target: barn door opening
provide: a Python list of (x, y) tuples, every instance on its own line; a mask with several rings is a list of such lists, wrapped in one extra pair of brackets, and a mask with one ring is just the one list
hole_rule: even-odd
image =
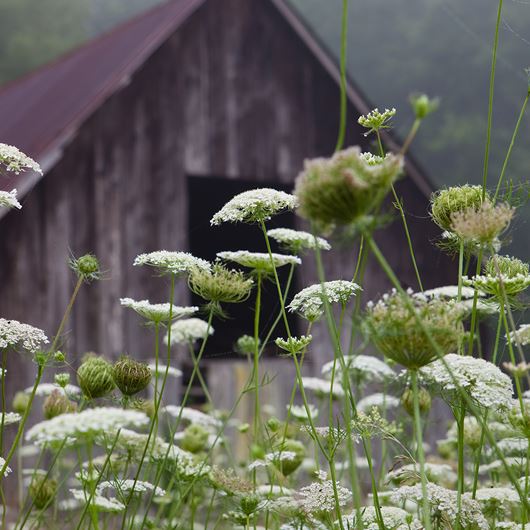
[[(287, 186), (273, 182), (259, 182), (248, 180), (198, 176), (189, 176), (188, 181), (188, 223), (189, 249), (192, 254), (213, 261), (216, 257), (217, 252), (225, 250), (247, 250), (257, 252), (267, 252), (265, 242), (259, 226), (240, 223), (232, 223), (213, 227), (209, 224), (211, 217), (227, 202), (235, 195), (244, 191), (261, 187), (269, 187), (288, 192), (292, 192), (292, 186)], [(214, 334), (209, 341), (205, 358), (228, 359), (238, 357), (234, 352), (235, 341), (243, 334), (253, 335), (253, 328), (255, 293), (246, 302), (239, 304), (227, 304), (225, 308), (230, 318), (226, 321), (217, 323)], [(280, 308), (275, 284), (268, 279), (263, 285), (261, 329), (268, 329), (278, 314)], [(274, 217), (267, 223), (269, 228), (278, 227), (294, 228), (294, 213), (284, 213)], [(280, 321), (272, 338), (287, 336), (283, 321)], [(264, 355), (275, 355), (277, 348), (272, 342), (266, 345)], [(280, 280), (284, 286), (288, 273), (287, 267), (278, 269)], [(297, 331), (296, 317), (291, 317), (289, 323), (292, 333), (296, 335)], [(297, 293), (296, 271), (290, 293)], [(200, 305), (205, 302), (195, 296), (192, 300), (193, 305)], [(273, 245), (273, 251), (280, 251), (277, 247)]]

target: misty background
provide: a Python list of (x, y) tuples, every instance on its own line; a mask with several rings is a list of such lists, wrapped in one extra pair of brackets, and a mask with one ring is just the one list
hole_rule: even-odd
[[(404, 137), (413, 120), (408, 103), (409, 94), (420, 91), (441, 98), (440, 109), (425, 122), (411, 150), (412, 154), (436, 187), (468, 182), (481, 184), (484, 153), (492, 43), (498, 4), (495, 0), (350, 0), (348, 27), (348, 74), (351, 80), (375, 107), (396, 107), (395, 134)], [(0, 0), (0, 84), (13, 80), (137, 14), (158, 4), (162, 0)], [(530, 65), (530, 0), (509, 0), (504, 2), (500, 34), (494, 106), (492, 146), (488, 181), (492, 187), (496, 183), (518, 114), (528, 89), (528, 77), (524, 69)], [(288, 0), (311, 31), (337, 60), (339, 53), (342, 0)], [(530, 120), (526, 118), (522, 124), (506, 176), (521, 205), (528, 201)], [(516, 247), (507, 249), (529, 259), (526, 233), (529, 214), (520, 213), (515, 222)]]

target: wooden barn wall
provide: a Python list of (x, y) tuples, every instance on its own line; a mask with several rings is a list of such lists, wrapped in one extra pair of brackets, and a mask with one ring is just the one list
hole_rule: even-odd
[[(81, 353), (93, 350), (115, 357), (124, 352), (143, 358), (152, 357), (152, 334), (131, 311), (120, 309), (119, 298), (123, 296), (160, 301), (168, 298), (169, 286), (167, 279), (153, 277), (153, 271), (131, 266), (136, 254), (157, 249), (187, 249), (186, 175), (223, 175), (230, 179), (245, 178), (292, 183), (305, 158), (330, 155), (335, 145), (338, 125), (338, 87), (272, 5), (260, 0), (225, 0), (207, 2), (142, 67), (124, 88), (107, 100), (79, 130), (57, 164), (23, 201), (23, 211), (10, 212), (0, 223), (0, 315), (38, 325), (53, 335), (75, 283), (67, 264), (68, 257), (91, 251), (99, 256), (105, 273), (102, 281), (83, 287), (67, 329), (65, 349), (72, 364)], [(427, 201), (410, 180), (403, 179), (397, 189), (404, 198), (419, 263), (428, 286), (450, 282), (452, 267), (430, 244), (436, 233), (426, 214)], [(398, 219), (376, 236), (404, 284), (416, 285), (402, 228)], [(356, 247), (338, 248), (332, 258), (325, 258), (328, 278), (350, 278), (355, 265)], [(16, 357), (11, 357), (8, 384), (19, 388), (31, 384), (34, 371)], [(374, 260), (367, 265), (365, 300), (387, 289), (388, 283)], [(317, 327), (313, 332), (316, 346), (307, 366), (315, 368), (332, 354), (325, 344), (325, 331)], [(347, 144), (366, 143), (355, 121), (359, 112), (349, 106)], [(309, 256), (300, 271), (301, 286), (314, 282), (317, 274)], [(188, 298), (184, 284), (179, 284), (176, 303), (185, 304)]]

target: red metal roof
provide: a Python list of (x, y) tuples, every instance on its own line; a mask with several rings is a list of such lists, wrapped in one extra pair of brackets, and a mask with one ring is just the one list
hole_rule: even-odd
[[(60, 155), (61, 148), (79, 127), (103, 102), (128, 81), (133, 74), (146, 60), (204, 0), (170, 0), (142, 14), (31, 73), (0, 88), (0, 142), (14, 145), (40, 162), (46, 172)], [(19, 195), (23, 194), (37, 180), (35, 175), (22, 174), (0, 179), (0, 189), (19, 188)]]

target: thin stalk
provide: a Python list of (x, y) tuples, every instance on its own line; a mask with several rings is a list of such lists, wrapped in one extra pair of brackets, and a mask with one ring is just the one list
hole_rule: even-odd
[(465, 472), (464, 449), (464, 426), (466, 409), (464, 403), (462, 402), (460, 410), (454, 410), (455, 417), (457, 424), (458, 469), (457, 470), (457, 520), (458, 528), (463, 528), (462, 521), (462, 495), (464, 494), (465, 484)]
[(503, 0), (499, 0), (495, 31), (494, 40), (492, 50), (492, 57), (489, 87), (488, 111), (486, 138), (483, 172), (482, 197), (484, 200), (486, 196), (489, 161), (491, 138), (494, 92), (496, 67), (500, 25), (503, 5)]
[(407, 152), (419, 129), (422, 120), (418, 118), (416, 118), (414, 122), (400, 151), (400, 154), (404, 156)]
[(335, 151), (339, 151), (343, 146), (345, 137), (346, 127), (347, 102), (346, 85), (346, 63), (347, 41), (348, 2), (348, 0), (343, 0), (342, 14), (341, 35), (340, 62), (340, 109), (339, 120), (340, 118), (338, 136)]
[(508, 150), (505, 158), (503, 164), (493, 199), (495, 203), (500, 192), (501, 187), (510, 157), (512, 152), (522, 119), (524, 115), (530, 96), (530, 91), (528, 91), (520, 111), (513, 134), (512, 135)]
[(253, 370), (254, 394), (254, 427), (253, 425), (255, 439), (259, 441), (260, 414), (259, 391), (259, 355), (260, 351), (259, 344), (259, 329), (261, 305), (261, 287), (262, 280), (260, 272), (257, 273), (257, 289), (254, 319), (254, 347)]
[(430, 507), (427, 492), (427, 479), (425, 469), (425, 457), (423, 445), (423, 435), (422, 430), (420, 408), (419, 404), (418, 375), (416, 370), (412, 370), (410, 371), (413, 396), (414, 422), (414, 427), (417, 449), (417, 454), (420, 466), (420, 472), (422, 491), (422, 507), (423, 515), (422, 520), (426, 530), (431, 530), (431, 526)]
[(2, 411), (2, 415), (0, 423), (0, 454), (3, 454), (3, 447), (4, 429), (6, 413), (6, 402), (5, 391), (6, 379), (7, 353), (7, 349), (4, 348), (2, 352), (2, 365), (1, 370), (2, 386), (1, 395)]

